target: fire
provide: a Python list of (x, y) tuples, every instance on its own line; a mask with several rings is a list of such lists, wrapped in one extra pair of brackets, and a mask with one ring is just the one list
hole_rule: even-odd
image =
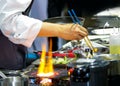
[(48, 78), (43, 78), (45, 79), (41, 80), (40, 84), (42, 84), (42, 86), (51, 86), (52, 84), (52, 80)]
[(42, 48), (42, 52), (40, 60), (40, 64), (38, 68), (38, 72), (37, 76), (42, 77), (49, 77), (54, 75), (54, 72), (52, 60), (52, 39), (50, 39), (50, 47), (48, 53), (49, 54), (47, 58), (46, 55), (46, 47), (43, 43)]

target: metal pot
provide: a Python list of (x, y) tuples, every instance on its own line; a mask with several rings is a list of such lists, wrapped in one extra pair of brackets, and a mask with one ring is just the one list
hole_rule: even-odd
[(4, 79), (2, 79), (4, 78), (0, 79), (0, 86), (29, 86), (28, 82), (28, 78), (24, 77), (14, 76), (10, 77), (8, 77)]
[(69, 71), (70, 68), (73, 68), (74, 69), (72, 73), (70, 74), (71, 86), (108, 86), (108, 79), (107, 81), (108, 77), (108, 72), (109, 62), (101, 60), (95, 59), (84, 59), (86, 58), (82, 59), (80, 57), (80, 59), (67, 65)]
[(117, 55), (107, 54), (99, 54), (101, 55), (97, 55), (96, 58), (98, 59), (102, 59), (102, 60), (110, 62), (109, 68), (108, 71), (108, 78), (109, 86), (117, 86), (119, 84), (120, 78), (120, 55), (115, 54)]
[(105, 61), (111, 62), (110, 63), (108, 74), (110, 76), (120, 75), (120, 55), (118, 54), (112, 54), (114, 55), (110, 54), (103, 54), (95, 56), (95, 58), (104, 60)]

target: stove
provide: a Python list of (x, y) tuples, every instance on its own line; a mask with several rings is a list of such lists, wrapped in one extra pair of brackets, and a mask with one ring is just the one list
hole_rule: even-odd
[[(70, 86), (69, 83), (70, 85), (69, 81), (69, 77), (67, 72), (67, 68), (65, 66), (63, 67), (56, 67), (54, 68), (54, 72), (58, 74), (53, 75), (55, 76), (50, 78), (52, 81), (52, 86)], [(24, 71), (22, 74), (24, 76), (28, 76), (29, 78), (29, 85), (32, 86), (39, 86), (40, 84), (40, 77), (37, 77), (37, 74), (38, 66), (34, 65), (31, 65), (25, 70)]]

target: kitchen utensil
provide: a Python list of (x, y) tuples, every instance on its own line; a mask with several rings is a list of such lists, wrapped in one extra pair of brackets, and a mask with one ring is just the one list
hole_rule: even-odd
[[(77, 16), (73, 9), (70, 11), (68, 9), (68, 12), (73, 21), (73, 23), (77, 24), (82, 25), (81, 22)], [(86, 43), (90, 48), (92, 50), (93, 50), (94, 53), (95, 51), (95, 50), (91, 42), (88, 37), (87, 35), (84, 39)], [(73, 17), (72, 15), (73, 13)]]
[(0, 70), (0, 76), (4, 79), (8, 77), (1, 71)]

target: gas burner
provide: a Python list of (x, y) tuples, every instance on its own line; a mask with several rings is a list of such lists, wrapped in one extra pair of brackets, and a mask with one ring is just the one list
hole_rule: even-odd
[(42, 78), (53, 78), (60, 75), (59, 74), (58, 72), (54, 72), (52, 73), (48, 73), (38, 74), (35, 76)]
[[(42, 84), (40, 83), (43, 78), (46, 78), (51, 80), (52, 82), (52, 86), (68, 86), (70, 85), (63, 85), (65, 84), (69, 84), (69, 79), (68, 75), (67, 70), (66, 68), (54, 68), (54, 76), (50, 77), (38, 77), (37, 74), (37, 70), (39, 70), (35, 67), (32, 68), (32, 69), (27, 72), (25, 70), (26, 74), (25, 72), (24, 75), (29, 77), (29, 80), (30, 84), (34, 84), (37, 85)], [(57, 85), (55, 85), (55, 84), (56, 84)], [(58, 84), (59, 84), (60, 85), (58, 85)], [(32, 86), (33, 85), (31, 85), (31, 86)]]
[[(51, 78), (60, 78), (68, 75), (67, 72), (67, 70), (65, 69), (60, 68), (59, 70), (59, 68), (55, 68), (54, 77)], [(33, 69), (24, 74), (25, 75), (29, 76), (29, 78), (39, 77), (37, 75), (37, 69)]]

